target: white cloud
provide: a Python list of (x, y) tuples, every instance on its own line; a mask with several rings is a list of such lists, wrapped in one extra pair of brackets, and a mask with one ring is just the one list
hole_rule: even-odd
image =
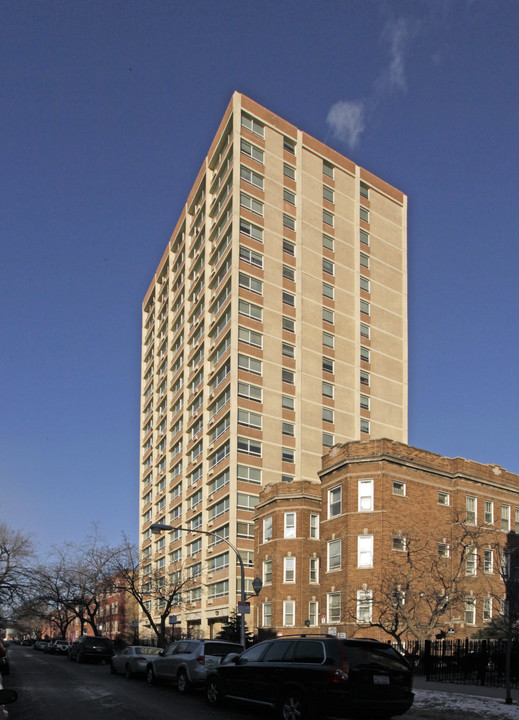
[(407, 42), (409, 35), (409, 21), (405, 18), (400, 18), (393, 22), (387, 23), (383, 35), (389, 40), (390, 48), (390, 63), (387, 74), (387, 89), (391, 91), (395, 89), (401, 90), (405, 90), (406, 85), (405, 68), (405, 53), (407, 46)]
[(360, 135), (365, 130), (365, 102), (362, 100), (354, 100), (352, 101), (340, 101), (331, 106), (327, 118), (327, 122), (335, 136), (346, 143), (352, 148), (356, 146)]
[(387, 22), (382, 33), (382, 38), (389, 44), (389, 62), (376, 79), (371, 94), (364, 99), (338, 101), (330, 107), (327, 117), (327, 122), (335, 137), (348, 144), (350, 148), (354, 148), (358, 143), (361, 135), (366, 128), (369, 118), (373, 116), (377, 107), (385, 97), (398, 91), (405, 92), (406, 88), (406, 55), (410, 37), (415, 33), (412, 21), (407, 18), (402, 17)]

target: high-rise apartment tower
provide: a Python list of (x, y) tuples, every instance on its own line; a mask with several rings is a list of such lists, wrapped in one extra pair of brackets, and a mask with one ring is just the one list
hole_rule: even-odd
[(323, 454), (337, 442), (384, 437), (407, 443), (407, 289), (406, 234), (407, 199), (404, 194), (243, 95), (234, 93), (143, 302), (140, 500), (140, 548), (144, 573), (180, 568), (192, 578), (176, 611), (183, 630), (210, 636), (235, 606), (241, 582), (234, 554), (224, 542), (203, 534), (170, 531), (157, 539), (148, 528), (153, 521), (220, 533), (239, 549), (246, 566), (246, 590), (259, 570), (254, 566), (253, 515), (261, 485), (298, 479), (317, 482)]

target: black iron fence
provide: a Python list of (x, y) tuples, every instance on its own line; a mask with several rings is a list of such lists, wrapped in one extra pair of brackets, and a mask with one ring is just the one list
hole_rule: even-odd
[[(500, 687), (505, 685), (505, 670), (506, 640), (451, 640), (428, 641), (412, 643), (408, 645), (406, 654), (416, 673), (425, 675), (428, 680), (467, 684), (474, 684)], [(512, 641), (510, 678), (512, 687), (519, 688), (519, 641)]]

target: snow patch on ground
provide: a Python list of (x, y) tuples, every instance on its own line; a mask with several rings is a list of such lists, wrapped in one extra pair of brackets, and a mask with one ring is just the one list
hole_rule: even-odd
[(479, 719), (490, 720), (519, 720), (519, 708), (517, 704), (505, 705), (503, 689), (503, 698), (498, 698), (482, 696), (473, 696), (466, 694), (420, 690), (416, 689), (414, 702), (410, 711), (403, 717), (430, 718), (436, 720), (441, 720), (445, 719), (452, 720), (452, 716), (459, 717), (465, 720)]

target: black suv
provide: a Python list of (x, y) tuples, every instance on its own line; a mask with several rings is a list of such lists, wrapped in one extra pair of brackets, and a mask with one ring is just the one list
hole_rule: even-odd
[(413, 704), (412, 672), (406, 660), (388, 644), (368, 639), (340, 639), (333, 636), (309, 635), (268, 640), (254, 645), (239, 655), (231, 655), (209, 673), (206, 682), (206, 698), (211, 705), (221, 704), (228, 697), (271, 706), (277, 710), (282, 720), (300, 720), (326, 714), (338, 717), (388, 718), (405, 713)]
[(111, 639), (106, 637), (90, 636), (80, 636), (71, 646), (68, 652), (68, 660), (80, 663), (85, 662), (90, 660), (96, 662), (108, 662), (114, 653), (113, 648), (113, 643)]

